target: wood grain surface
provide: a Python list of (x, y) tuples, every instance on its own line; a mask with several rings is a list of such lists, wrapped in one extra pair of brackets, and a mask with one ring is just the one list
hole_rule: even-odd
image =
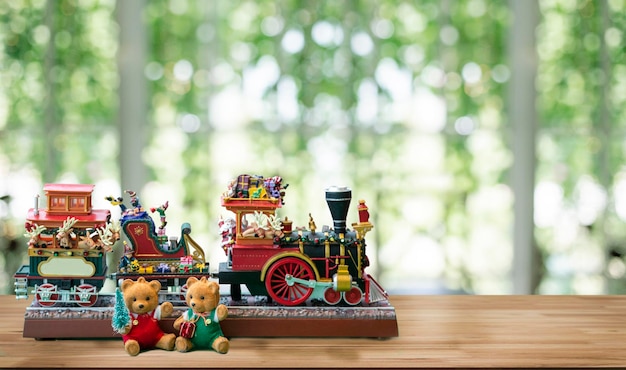
[(181, 368), (265, 368), (340, 367), (373, 368), (413, 367), (442, 368), (503, 367), (512, 368), (547, 367), (626, 367), (626, 297), (618, 296), (391, 296), (391, 303), (396, 307), (400, 337), (383, 340), (354, 338), (232, 338), (229, 354), (222, 355), (209, 351), (183, 353), (154, 350), (141, 353), (134, 358), (125, 353), (121, 339), (89, 340), (37, 340), (22, 337), (24, 311), (29, 301), (18, 301), (12, 296), (0, 296), (0, 367), (64, 367), (68, 368), (105, 367), (141, 368), (146, 367)]

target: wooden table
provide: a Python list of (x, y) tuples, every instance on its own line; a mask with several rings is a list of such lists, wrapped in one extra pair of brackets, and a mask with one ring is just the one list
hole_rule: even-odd
[(0, 296), (0, 367), (108, 367), (138, 368), (142, 367), (193, 368), (243, 368), (356, 367), (360, 368), (409, 367), (581, 367), (626, 367), (626, 297), (620, 296), (391, 296), (391, 302), (396, 308), (400, 337), (385, 340), (338, 338), (232, 338), (230, 353), (222, 355), (209, 351), (183, 353), (154, 350), (131, 357), (125, 353), (121, 339), (89, 340), (36, 340), (22, 337), (23, 315), (29, 301), (18, 301), (12, 296)]

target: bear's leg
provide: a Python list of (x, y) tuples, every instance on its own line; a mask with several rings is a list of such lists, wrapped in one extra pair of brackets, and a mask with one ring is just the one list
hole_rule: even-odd
[(177, 337), (175, 343), (176, 350), (180, 352), (187, 352), (191, 350), (193, 346), (192, 342), (189, 339), (181, 337)]
[(212, 347), (216, 352), (224, 354), (228, 352), (229, 348), (229, 343), (228, 339), (222, 336), (220, 337), (219, 337), (213, 342)]
[(140, 350), (140, 348), (139, 344), (136, 340), (130, 339), (124, 343), (124, 346), (128, 354), (132, 355), (130, 356), (135, 356), (139, 354)]
[(156, 345), (157, 348), (164, 349), (169, 351), (173, 350), (175, 345), (176, 336), (177, 335), (169, 333), (171, 334), (166, 334), (162, 336), (159, 340)]

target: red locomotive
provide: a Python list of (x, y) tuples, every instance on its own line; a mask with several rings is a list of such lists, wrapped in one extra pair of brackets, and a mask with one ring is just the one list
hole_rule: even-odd
[(379, 285), (365, 270), (369, 263), (366, 253), (365, 234), (374, 227), (369, 221), (364, 201), (360, 207), (363, 217), (351, 227), (355, 230), (349, 230), (346, 225), (346, 218), (351, 198), (351, 190), (344, 187), (333, 187), (326, 190), (326, 198), (333, 220), (333, 228), (328, 227), (318, 230), (310, 214), (308, 228), (294, 228), (287, 218), (279, 220), (275, 211), (282, 206), (284, 190), (281, 177), (264, 178), (259, 176), (241, 175), (229, 185), (228, 191), (221, 197), (222, 206), (235, 214), (234, 221), (220, 220), (223, 238), (222, 244), (229, 261), (219, 264), (219, 283), (231, 285), (231, 297), (236, 300), (241, 298), (240, 284), (246, 285), (252, 295), (266, 295), (276, 303), (289, 306), (299, 305), (309, 300), (319, 300), (333, 306), (343, 301), (350, 306), (363, 302), (370, 303), (386, 299), (387, 295)]

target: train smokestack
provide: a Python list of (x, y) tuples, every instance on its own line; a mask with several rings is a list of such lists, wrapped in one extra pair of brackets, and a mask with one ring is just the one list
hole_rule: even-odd
[(346, 232), (346, 224), (347, 214), (351, 199), (351, 189), (347, 187), (332, 186), (326, 189), (325, 193), (326, 195), (326, 200), (332, 216), (334, 227), (334, 231), (338, 234)]
[(37, 216), (39, 215), (39, 199), (40, 197), (38, 193), (34, 198), (34, 215)]

